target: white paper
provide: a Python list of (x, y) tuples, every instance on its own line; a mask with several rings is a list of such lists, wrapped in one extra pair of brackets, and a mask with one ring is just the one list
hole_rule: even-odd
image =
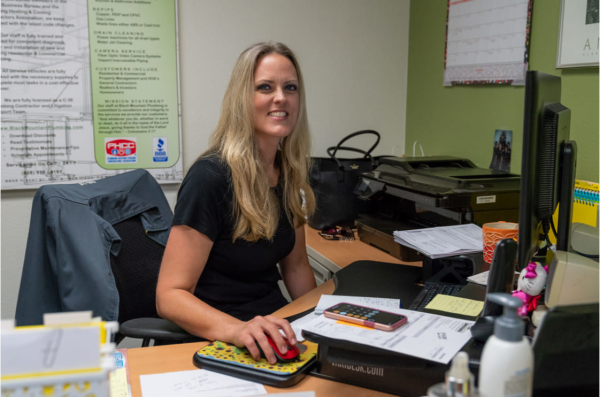
[(388, 309), (388, 311), (408, 316), (408, 323), (395, 330), (390, 332), (373, 329), (367, 329), (350, 325), (338, 324), (336, 320), (327, 318), (322, 315), (305, 325), (303, 329), (322, 336), (354, 342), (445, 364), (449, 363), (452, 358), (471, 338), (470, 330), (474, 322), (426, 313), (400, 309)]
[(487, 271), (482, 273), (468, 277), (467, 280), (470, 282), (480, 285), (487, 286), (488, 279), (489, 275), (489, 271)]
[(2, 321), (1, 319), (1, 324), (0, 329), (4, 331), (5, 329), (6, 331), (13, 330), (15, 327), (15, 320), (13, 319), (3, 319)]
[(201, 396), (210, 397), (234, 397), (249, 396), (261, 394), (267, 394), (266, 390), (262, 384), (248, 381), (225, 375), (205, 370), (191, 370), (189, 371), (184, 371), (150, 375), (141, 375), (140, 379), (142, 394), (143, 397), (185, 397), (190, 396), (197, 397)]
[(395, 241), (418, 251), (433, 259), (437, 258), (477, 252), (483, 252), (483, 244), (482, 229), (478, 226), (474, 224), (419, 229), (404, 231), (394, 231), (394, 237)]
[[(489, 275), (489, 271), (485, 271), (487, 272), (483, 272), (476, 275), (471, 276), (467, 278), (468, 281), (479, 285), (486, 286), (487, 286)], [(519, 272), (515, 272), (515, 274), (520, 274)]]
[[(314, 391), (304, 391), (302, 392), (281, 393), (276, 393), (276, 397), (316, 397), (316, 395)], [(255, 397), (259, 397), (268, 396), (268, 394), (264, 394), (266, 395), (257, 396)]]
[(45, 326), (61, 325), (66, 324), (70, 324), (85, 323), (92, 322), (92, 311), (79, 311), (75, 312), (69, 312), (47, 313), (43, 314), (43, 322)]
[[(302, 330), (304, 329), (304, 325), (319, 317), (321, 315), (314, 312), (296, 320), (290, 324), (296, 336), (297, 341), (300, 342), (304, 341), (304, 339), (302, 335)], [(283, 331), (279, 330), (281, 331), (283, 335)]]
[(1, 360), (2, 376), (21, 374), (62, 371), (76, 369), (100, 368), (100, 326), (94, 326), (65, 328), (59, 327), (37, 328), (2, 330)]
[(400, 299), (395, 299), (368, 297), (345, 296), (331, 295), (322, 295), (316, 308), (315, 309), (315, 314), (322, 314), (324, 310), (339, 303), (343, 303), (344, 302), (384, 310), (387, 308), (394, 309), (400, 308)]

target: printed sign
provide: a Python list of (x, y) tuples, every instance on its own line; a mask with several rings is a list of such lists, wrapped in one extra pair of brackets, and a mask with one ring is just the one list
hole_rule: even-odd
[(496, 202), (496, 195), (493, 195), (489, 196), (481, 196), (477, 197), (477, 204), (481, 204), (494, 203)]
[(168, 149), (167, 142), (168, 138), (164, 137), (153, 137), (153, 162), (168, 162)]
[(112, 164), (137, 163), (137, 145), (136, 138), (105, 138), (105, 158), (107, 164)]

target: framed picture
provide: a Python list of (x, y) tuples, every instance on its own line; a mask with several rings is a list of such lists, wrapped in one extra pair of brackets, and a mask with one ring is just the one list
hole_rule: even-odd
[(557, 68), (582, 67), (599, 66), (599, 46), (600, 42), (599, 33), (599, 4), (600, 0), (562, 0), (561, 8), (560, 23), (557, 57)]

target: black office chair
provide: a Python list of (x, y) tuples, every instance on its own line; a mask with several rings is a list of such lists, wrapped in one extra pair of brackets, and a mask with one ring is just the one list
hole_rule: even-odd
[(110, 255), (110, 263), (120, 297), (118, 322), (120, 323), (120, 331), (115, 337), (115, 343), (119, 343), (126, 337), (143, 339), (142, 347), (149, 346), (150, 340), (154, 340), (154, 345), (159, 345), (202, 341), (203, 339), (190, 334), (175, 324), (158, 316), (155, 298), (157, 281), (164, 250), (164, 246), (145, 236), (145, 231), (139, 216), (131, 217), (112, 226), (122, 239), (118, 256)]

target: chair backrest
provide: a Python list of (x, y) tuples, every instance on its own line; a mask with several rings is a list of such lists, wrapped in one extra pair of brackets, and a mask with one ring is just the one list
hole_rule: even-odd
[(135, 216), (113, 225), (115, 230), (121, 238), (121, 247), (117, 256), (110, 254), (110, 264), (119, 294), (120, 300), (118, 322), (122, 324), (130, 319), (146, 317), (158, 318), (155, 301), (156, 288), (159, 271), (165, 247), (153, 240), (147, 236), (139, 216)]
[(89, 310), (106, 321), (121, 321), (141, 317), (156, 317), (155, 298), (156, 283), (164, 249), (168, 239), (173, 214), (160, 186), (151, 174), (140, 169), (81, 184), (46, 185), (40, 188), (33, 199), (28, 239), (15, 316), (18, 326), (43, 324), (43, 314), (48, 313)]

